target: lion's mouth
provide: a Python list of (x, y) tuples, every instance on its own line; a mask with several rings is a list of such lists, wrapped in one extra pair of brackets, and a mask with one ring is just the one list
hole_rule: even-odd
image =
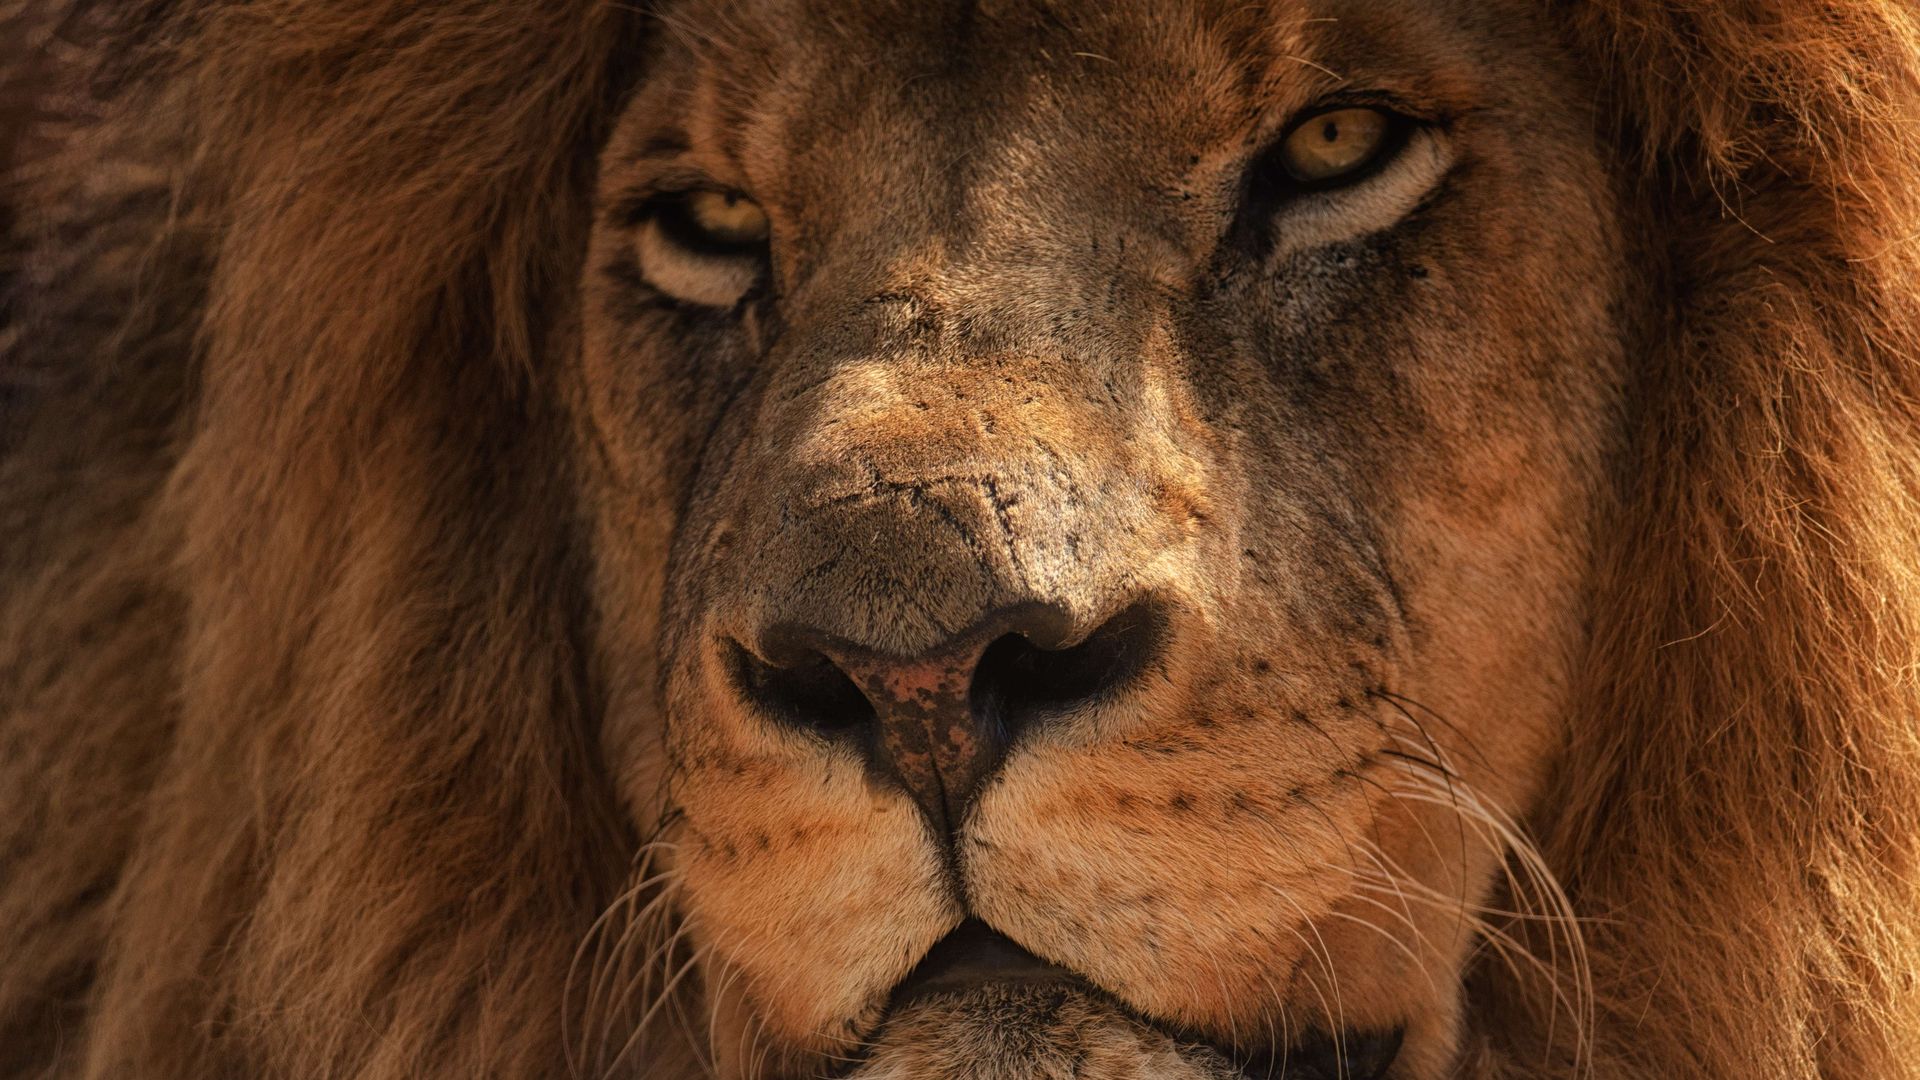
[(969, 918), (940, 940), (892, 991), (880, 1036), (867, 1047), (854, 1076), (884, 1078), (921, 1074), (920, 1069), (887, 1062), (889, 1045), (947, 1045), (955, 1056), (943, 1066), (947, 1075), (1052, 1075), (1044, 1065), (1048, 1058), (1137, 1057), (1136, 1069), (1158, 1059), (1165, 1075), (1213, 1080), (1383, 1080), (1398, 1055), (1404, 1029), (1323, 1033), (1277, 1045), (1251, 1047), (1228, 1045), (1169, 1028), (1137, 1014), (1080, 974), (1036, 956), (977, 918)]
[(1064, 967), (1040, 959), (978, 918), (969, 918), (935, 944), (921, 961), (892, 992), (889, 1013), (897, 1012), (935, 995), (961, 995), (985, 985), (1035, 986), (1074, 983), (1085, 989), (1093, 989), (1084, 979)]

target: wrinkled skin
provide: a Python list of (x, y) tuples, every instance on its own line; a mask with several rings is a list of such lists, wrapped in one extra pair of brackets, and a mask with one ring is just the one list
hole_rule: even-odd
[[(1394, 1078), (1449, 1076), (1462, 1046), (1461, 975), (1476, 944), (1471, 910), (1497, 896), (1509, 821), (1533, 804), (1564, 712), (1623, 389), (1619, 320), (1630, 282), (1587, 89), (1532, 5), (1338, 0), (1136, 5), (693, 3), (671, 3), (603, 158), (574, 399), (589, 460), (608, 752), (665, 878), (722, 1076), (809, 1075), (851, 1056), (870, 1077), (1053, 1074), (1048, 1053), (1084, 1063), (1084, 1076), (1201, 1076), (1323, 1036), (1402, 1032)], [(691, 184), (745, 192), (771, 221), (764, 277), (732, 308), (674, 302), (637, 265), (632, 206)], [(1296, 116), (1341, 101), (1383, 102), (1418, 120), (1413, 166), (1337, 190), (1263, 200), (1248, 173)], [(936, 941), (972, 917), (1075, 976), (1074, 988), (1028, 1009), (982, 988), (895, 1010), (890, 995)], [(784, 675), (825, 659), (874, 714), (838, 725), (769, 708)], [(1043, 666), (1006, 693), (1039, 697), (989, 730), (946, 730), (1007, 641)], [(1089, 641), (1127, 653), (1098, 692), (1046, 696), (1045, 657)]]

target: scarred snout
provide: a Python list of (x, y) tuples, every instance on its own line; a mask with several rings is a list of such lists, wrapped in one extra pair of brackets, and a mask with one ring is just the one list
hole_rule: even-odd
[(768, 430), (789, 432), (749, 464), (774, 496), (742, 511), (733, 542), (739, 584), (715, 599), (732, 617), (723, 621), (732, 687), (742, 704), (770, 721), (809, 730), (856, 747), (877, 773), (909, 792), (939, 836), (955, 833), (973, 796), (1024, 733), (1125, 694), (1141, 672), (1163, 658), (1176, 630), (1177, 603), (1156, 587), (1155, 570), (1182, 538), (1179, 520), (1169, 520), (1153, 458), (1127, 450), (1140, 442), (1141, 413), (1117, 408), (1118, 390), (1089, 395), (1086, 369), (990, 357), (977, 363), (923, 366), (855, 361), (800, 392), (770, 393)]
[(738, 702), (769, 722), (804, 728), (856, 748), (877, 773), (914, 797), (937, 836), (954, 835), (974, 794), (1023, 734), (1118, 697), (1172, 647), (1181, 598), (1161, 585), (1170, 562), (1191, 536), (1190, 504), (1167, 465), (1164, 410), (1144, 403), (1138, 357), (1048, 357), (1044, 354), (945, 354), (937, 364), (896, 350), (836, 357), (823, 345), (763, 392), (754, 429), (768, 433), (732, 471), (735, 490), (755, 489), (761, 500), (734, 509), (726, 569), (715, 569), (708, 593)]

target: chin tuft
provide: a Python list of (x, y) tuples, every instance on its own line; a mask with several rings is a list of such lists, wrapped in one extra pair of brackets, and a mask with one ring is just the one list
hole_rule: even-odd
[(1043, 1080), (1240, 1080), (1241, 1073), (1211, 1048), (1179, 1041), (1133, 1018), (1095, 993), (1067, 985), (1009, 985), (983, 987), (960, 994), (935, 996), (914, 1003), (889, 1021), (864, 1063), (852, 1075), (855, 1080), (996, 1080), (1011, 1076)]

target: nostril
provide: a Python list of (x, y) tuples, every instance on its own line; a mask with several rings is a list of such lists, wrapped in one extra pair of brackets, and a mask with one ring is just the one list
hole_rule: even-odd
[(1142, 601), (1112, 618), (1075, 645), (1046, 649), (1021, 633), (1008, 634), (994, 641), (983, 653), (974, 676), (968, 700), (977, 719), (996, 723), (1007, 734), (1046, 715), (1103, 699), (1133, 683), (1159, 654), (1165, 633), (1165, 618), (1154, 605)]
[(876, 718), (873, 706), (852, 679), (826, 656), (815, 651), (798, 654), (789, 662), (776, 665), (762, 660), (736, 643), (732, 645), (732, 665), (735, 684), (742, 696), (764, 713), (777, 721), (831, 736), (862, 729)]

